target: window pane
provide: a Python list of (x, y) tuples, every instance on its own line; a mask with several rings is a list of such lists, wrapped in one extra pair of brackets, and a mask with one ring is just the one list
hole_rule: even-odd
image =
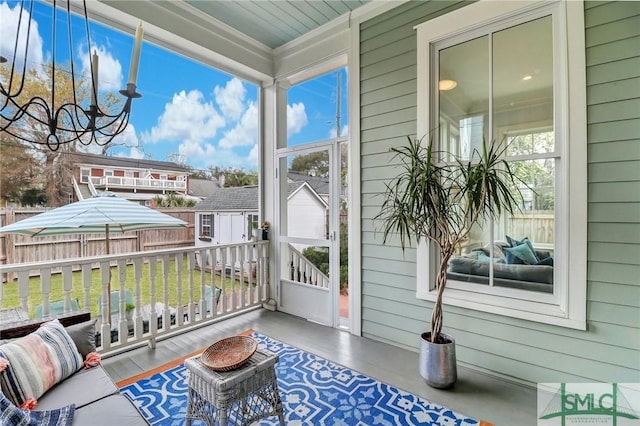
[(553, 131), (548, 131), (532, 132), (525, 131), (521, 132), (509, 132), (505, 134), (505, 139), (508, 147), (506, 153), (508, 156), (529, 155), (553, 152), (555, 144), (554, 133)]
[[(553, 289), (554, 250), (555, 163), (554, 159), (511, 162), (510, 166), (523, 183), (520, 189), (523, 195), (521, 210), (512, 216), (504, 217), (496, 223), (482, 223), (473, 228), (468, 239), (462, 243), (449, 265), (449, 278), (473, 283), (551, 293)], [(490, 284), (490, 274), (493, 278)]]
[[(545, 127), (552, 130), (554, 125), (553, 114), (553, 50), (551, 17), (548, 16), (500, 31), (493, 34), (492, 52), (493, 56), (492, 73), (494, 137), (501, 141), (510, 133), (525, 128)], [(547, 137), (543, 144), (541, 139), (527, 141), (525, 136), (511, 140), (517, 145), (510, 147), (509, 155), (546, 153), (554, 151), (554, 140)], [(527, 152), (523, 152), (523, 146), (527, 147)]]
[(295, 146), (317, 141), (335, 138), (348, 135), (348, 94), (347, 68), (345, 67), (305, 81), (291, 87), (287, 93), (287, 146)]
[(200, 217), (200, 229), (199, 236), (204, 237), (211, 237), (212, 235), (212, 226), (211, 218), (212, 220), (212, 215), (208, 214), (201, 214)]
[(541, 246), (552, 251), (554, 247), (555, 168), (555, 159), (545, 159), (543, 160), (519, 161), (511, 163), (512, 169), (519, 178), (530, 187), (528, 188), (523, 185), (521, 189), (523, 196), (523, 204), (520, 212), (506, 221), (504, 234), (514, 236), (520, 239), (526, 237), (536, 246)]
[(464, 159), (469, 159), (475, 149), (481, 149), (483, 138), (488, 138), (487, 129), (489, 106), (490, 83), (489, 66), (489, 40), (487, 35), (439, 51), (439, 70), (438, 75), (439, 101), (439, 121), (441, 125), (441, 131), (440, 149), (452, 155), (457, 155)]

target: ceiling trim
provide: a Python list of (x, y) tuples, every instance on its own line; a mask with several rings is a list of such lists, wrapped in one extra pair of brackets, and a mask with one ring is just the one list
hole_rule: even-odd
[(396, 0), (392, 1), (372, 1), (319, 27), (273, 50), (275, 79), (283, 79), (302, 72), (307, 68), (312, 67), (348, 52), (350, 48), (350, 31), (352, 25), (357, 25), (395, 8), (410, 0)]
[(130, 32), (137, 24), (137, 20), (142, 20), (145, 31), (145, 39), (153, 43), (231, 74), (256, 82), (270, 80), (274, 70), (272, 49), (250, 38), (212, 17), (183, 2), (173, 1), (133, 1), (99, 0), (95, 2), (87, 2), (87, 7), (91, 7), (92, 16), (97, 16), (99, 21)]
[[(255, 83), (267, 84), (275, 78), (284, 78), (292, 75), (348, 52), (350, 45), (350, 28), (399, 6), (410, 0), (372, 1), (317, 28), (276, 49), (272, 49), (183, 1), (167, 0), (144, 0), (132, 1), (110, 0), (87, 1), (88, 13), (96, 20), (130, 34), (141, 19), (144, 23), (145, 40), (220, 70)], [(80, 5), (80, 0), (70, 0)]]

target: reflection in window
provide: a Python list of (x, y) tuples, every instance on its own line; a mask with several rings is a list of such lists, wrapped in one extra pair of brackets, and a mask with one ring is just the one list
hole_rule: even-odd
[[(486, 34), (461, 43), (441, 42), (434, 54), (438, 64), (438, 74), (431, 87), (438, 87), (437, 117), (441, 127), (438, 133), (440, 149), (447, 153), (445, 160), (450, 160), (455, 156), (466, 161), (474, 157), (474, 151), (481, 149), (483, 140), (497, 141), (505, 149), (504, 158), (520, 183), (519, 188), (523, 195), (519, 213), (502, 217), (494, 223), (486, 223), (476, 226), (450, 262), (449, 277), (459, 281), (549, 293), (553, 293), (554, 272), (556, 171), (561, 160), (555, 148), (553, 82), (553, 37), (551, 15), (504, 28), (495, 27)], [(445, 86), (444, 81), (456, 82)]]

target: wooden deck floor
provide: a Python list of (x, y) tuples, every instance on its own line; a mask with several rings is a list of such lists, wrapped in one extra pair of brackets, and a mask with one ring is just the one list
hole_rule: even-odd
[(498, 425), (523, 426), (536, 425), (536, 389), (514, 383), (463, 367), (458, 366), (458, 382), (451, 390), (439, 390), (431, 388), (422, 381), (417, 369), (417, 353), (365, 338), (354, 336), (346, 332), (321, 326), (290, 315), (260, 309), (255, 311), (158, 342), (155, 350), (146, 346), (104, 359), (103, 364), (115, 382), (122, 380), (156, 367), (207, 346), (217, 340), (251, 329), (385, 382), (469, 416), (488, 421)]

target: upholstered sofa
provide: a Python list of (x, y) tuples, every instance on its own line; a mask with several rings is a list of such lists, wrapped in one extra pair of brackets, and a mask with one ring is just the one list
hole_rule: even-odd
[[(90, 368), (81, 367), (36, 398), (37, 402), (32, 412), (54, 412), (61, 408), (74, 404), (75, 408), (70, 426), (108, 426), (149, 425), (136, 408), (119, 390), (102, 366), (98, 364)], [(87, 355), (95, 351), (95, 319), (77, 324), (64, 327), (83, 361), (88, 360)], [(0, 372), (0, 384), (3, 392), (14, 404), (18, 405), (16, 394), (7, 388), (9, 382), (1, 375), (9, 373)], [(7, 347), (17, 342), (13, 339), (0, 346), (0, 357), (8, 354)], [(0, 337), (5, 338), (5, 334), (16, 338), (15, 334), (7, 332)], [(39, 419), (35, 424), (45, 424)]]
[[(537, 263), (525, 263), (518, 259), (513, 260), (510, 256), (505, 255), (506, 249), (513, 248), (505, 243), (499, 243), (494, 247), (493, 256), (493, 274), (495, 286), (537, 291), (548, 293), (553, 293), (553, 259), (548, 251), (540, 250), (533, 250)], [(489, 249), (486, 247), (461, 256), (454, 257), (450, 260), (447, 272), (448, 278), (452, 280), (470, 282), (481, 284), (488, 284), (490, 266)]]

